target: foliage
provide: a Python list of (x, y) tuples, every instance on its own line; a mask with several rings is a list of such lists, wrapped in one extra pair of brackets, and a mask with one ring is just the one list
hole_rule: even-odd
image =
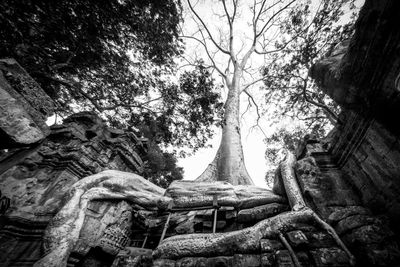
[(77, 111), (94, 110), (107, 120), (110, 125), (116, 127), (135, 127), (144, 131), (152, 144), (148, 160), (151, 167), (157, 169), (147, 172), (155, 180), (157, 170), (169, 183), (172, 178), (182, 179), (182, 170), (176, 166), (175, 155), (161, 151), (161, 147), (172, 145), (180, 147), (188, 146), (193, 150), (203, 146), (212, 133), (210, 125), (218, 123), (217, 113), (222, 109), (218, 94), (214, 92), (214, 82), (208, 70), (200, 65), (196, 68), (182, 73), (181, 77), (176, 78), (175, 58), (183, 52), (183, 46), (178, 37), (178, 25), (181, 21), (181, 5), (179, 0), (95, 0), (38, 1), (11, 0), (0, 2), (0, 35), (8, 37), (0, 39), (0, 57), (14, 57), (58, 104), (57, 114), (63, 117)]
[[(55, 98), (59, 97), (62, 84), (56, 80), (85, 82), (85, 87), (108, 85), (108, 87), (118, 86), (122, 76), (129, 74), (128, 68), (131, 63), (127, 51), (132, 51), (156, 64), (171, 64), (173, 57), (181, 52), (181, 47), (177, 38), (177, 26), (180, 20), (179, 5), (172, 0), (168, 1), (134, 1), (124, 0), (101, 1), (86, 0), (82, 1), (70, 0), (60, 2), (47, 0), (37, 1), (9, 0), (0, 2), (0, 22), (3, 26), (0, 30), (1, 36), (8, 36), (0, 41), (0, 56), (13, 57), (33, 76), (38, 80), (46, 91)], [(72, 98), (77, 94), (81, 94), (78, 89), (66, 94)], [(114, 75), (121, 72), (119, 76)]]
[(323, 129), (338, 122), (339, 106), (320, 90), (308, 75), (308, 71), (312, 65), (338, 44), (352, 35), (357, 10), (353, 0), (343, 0), (337, 1), (321, 0), (315, 7), (315, 1), (303, 1), (295, 6), (290, 12), (291, 18), (281, 25), (280, 31), (281, 37), (274, 43), (278, 53), (273, 54), (270, 63), (263, 69), (264, 81), (269, 101), (280, 107), (272, 116), (278, 121), (284, 116), (288, 116), (294, 119), (303, 121), (310, 128), (316, 128)]
[(171, 182), (175, 180), (179, 180), (183, 179), (183, 168), (176, 166), (177, 161), (175, 156), (171, 153), (161, 151), (160, 147), (156, 144), (154, 142), (150, 142), (149, 146), (149, 150), (147, 154), (145, 159), (147, 163), (144, 173), (142, 175), (147, 179), (160, 187), (167, 188)]
[[(265, 159), (268, 166), (270, 167), (266, 173), (265, 180), (268, 186), (272, 188), (272, 186), (274, 179), (276, 167), (277, 167), (282, 159), (282, 152), (286, 149), (290, 150), (291, 152), (295, 151), (300, 142), (307, 133), (309, 133), (308, 129), (304, 128), (299, 125), (293, 127), (287, 126), (282, 126), (269, 136), (265, 138), (264, 142), (266, 143)], [(313, 132), (321, 130), (316, 128), (315, 128)]]
[[(223, 106), (221, 102), (219, 93), (215, 92), (214, 80), (209, 71), (200, 64), (195, 68), (182, 73), (177, 83), (171, 83), (166, 85), (160, 92), (160, 101), (156, 101), (152, 103), (137, 116), (131, 116), (130, 124), (135, 126), (145, 133), (144, 135), (158, 144), (171, 145), (176, 149), (178, 147), (185, 147), (195, 152), (198, 148), (205, 146), (207, 140), (214, 134), (211, 126), (219, 123)], [(180, 151), (181, 156), (185, 156), (188, 152)]]

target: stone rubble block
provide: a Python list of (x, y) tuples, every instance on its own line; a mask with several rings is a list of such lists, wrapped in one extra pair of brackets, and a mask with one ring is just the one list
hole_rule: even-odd
[(307, 252), (305, 251), (299, 251), (295, 253), (297, 254), (296, 255), (301, 265), (302, 266), (306, 267), (307, 266), (312, 266), (312, 264), (310, 260), (310, 258)]
[(288, 250), (279, 250), (275, 253), (276, 263), (275, 267), (295, 267), (295, 266), (291, 257)]
[(275, 260), (274, 254), (272, 253), (262, 253), (261, 256), (261, 267), (269, 267), (273, 266), (273, 264)]
[(361, 206), (350, 206), (346, 207), (339, 207), (341, 208), (331, 213), (328, 218), (327, 222), (331, 224), (337, 223), (339, 221), (343, 220), (343, 219), (352, 215), (371, 215), (371, 212), (367, 209)]
[(261, 252), (273, 252), (275, 251), (283, 248), (283, 246), (281, 242), (277, 240), (269, 239), (261, 239), (260, 242)]
[(296, 231), (293, 231), (286, 233), (286, 235), (290, 244), (295, 248), (305, 246), (309, 244), (308, 240), (306, 236), (303, 232), (299, 230), (294, 230)]
[(233, 266), (237, 266), (256, 267), (260, 267), (261, 265), (261, 260), (260, 255), (248, 254), (235, 254), (233, 257)]
[[(220, 256), (218, 257), (213, 257), (209, 258), (203, 257), (187, 257), (177, 260), (175, 264), (175, 267), (187, 267), (192, 266), (217, 267), (222, 267), (243, 266), (247, 266), (245, 265), (235, 265), (233, 264), (234, 260), (234, 257)], [(157, 265), (160, 266), (164, 266), (162, 265)], [(171, 267), (174, 265), (170, 265)]]
[(173, 267), (177, 266), (174, 264), (177, 263), (173, 260), (167, 259), (158, 259), (153, 261), (152, 267)]
[(347, 244), (354, 244), (354, 246), (357, 246), (357, 244), (366, 244), (379, 243), (392, 236), (393, 236), (393, 232), (389, 231), (391, 230), (383, 228), (381, 225), (377, 225), (373, 224), (375, 225), (368, 225), (362, 226), (351, 231), (350, 233), (346, 234), (342, 237), (343, 241)]
[(309, 242), (308, 246), (310, 249), (317, 248), (325, 248), (332, 247), (336, 246), (336, 243), (332, 236), (326, 232), (309, 232), (304, 234), (306, 235)]
[(336, 232), (340, 235), (352, 230), (358, 228), (362, 226), (376, 224), (380, 224), (384, 223), (382, 222), (378, 219), (370, 216), (364, 215), (353, 215), (348, 217), (347, 217), (340, 221), (339, 221), (335, 227)]
[(332, 266), (339, 267), (346, 267), (350, 266), (349, 260), (345, 252), (342, 250), (338, 248), (322, 248), (311, 251), (311, 254), (314, 261), (315, 266), (318, 267)]

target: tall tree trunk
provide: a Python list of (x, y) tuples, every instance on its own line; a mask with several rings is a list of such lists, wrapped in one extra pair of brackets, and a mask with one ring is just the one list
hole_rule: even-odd
[(240, 71), (235, 71), (232, 81), (228, 86), (228, 96), (225, 105), (225, 110), (222, 128), (222, 138), (220, 146), (216, 155), (213, 161), (206, 169), (195, 181), (225, 181), (235, 185), (252, 185), (254, 184), (247, 171), (245, 166), (242, 146), (241, 141), (239, 112), (240, 113)]

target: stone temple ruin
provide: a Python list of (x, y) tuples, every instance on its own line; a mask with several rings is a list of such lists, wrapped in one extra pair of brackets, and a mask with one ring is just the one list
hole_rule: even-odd
[[(310, 72), (323, 90), (342, 106), (341, 122), (325, 140), (319, 140), (311, 135), (306, 136), (294, 155), (288, 153), (285, 160), (278, 166), (273, 189), (269, 190), (249, 185), (234, 185), (224, 182), (175, 181), (165, 190), (140, 177), (144, 164), (142, 160), (147, 150), (146, 140), (133, 131), (112, 129), (93, 113), (85, 112), (75, 114), (64, 120), (62, 125), (46, 126), (45, 119), (54, 109), (52, 101), (18, 63), (11, 59), (0, 59), (0, 128), (1, 146), (0, 163), (0, 266), (207, 266), (400, 266), (399, 236), (400, 232), (400, 129), (394, 115), (400, 114), (400, 21), (398, 1), (366, 1), (358, 20), (353, 38), (342, 44), (323, 60), (314, 65)], [(288, 194), (289, 190), (298, 194)]]

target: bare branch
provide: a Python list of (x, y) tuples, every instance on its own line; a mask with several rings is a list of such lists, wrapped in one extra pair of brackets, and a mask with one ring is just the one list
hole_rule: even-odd
[[(222, 77), (226, 79), (226, 76), (224, 72), (221, 72), (223, 71), (219, 69), (210, 53), (207, 46), (204, 41), (204, 39), (202, 41), (199, 39), (193, 36), (187, 36), (185, 35), (180, 37), (185, 38), (186, 38), (195, 40), (201, 44), (204, 48), (208, 57), (210, 60), (212, 64), (213, 68), (215, 68)], [(205, 37), (202, 35), (203, 38)]]
[(268, 21), (265, 23), (260, 32), (256, 34), (256, 37), (254, 42), (256, 42), (256, 39), (261, 35), (262, 35), (265, 29), (274, 18), (283, 11), (288, 8), (291, 4), (295, 2), (295, 0), (293, 0), (286, 5), (280, 9), (270, 17)]
[(226, 16), (228, 21), (229, 27), (229, 50), (231, 59), (234, 65), (236, 64), (236, 57), (233, 50), (233, 23), (234, 17), (236, 13), (236, 5), (234, 2), (234, 12), (233, 17), (230, 16), (226, 6), (226, 4), (225, 0), (222, 0), (222, 2)]
[(329, 114), (336, 122), (341, 124), (341, 122), (336, 114), (328, 107), (325, 104), (319, 103), (309, 98), (306, 91), (307, 86), (308, 82), (308, 74), (307, 76), (304, 80), (303, 78), (304, 84), (302, 90), (303, 96), (305, 100), (309, 103), (321, 108)]
[(245, 91), (250, 87), (259, 82), (263, 81), (263, 80), (266, 78), (262, 77), (258, 79), (257, 79), (250, 83), (244, 86), (241, 90), (241, 92)]
[(197, 18), (200, 21), (204, 28), (207, 32), (210, 39), (217, 48), (222, 52), (228, 55), (230, 55), (230, 52), (225, 49), (222, 48), (215, 40), (211, 34), (211, 33), (206, 25), (202, 19), (194, 9), (190, 1), (191, 0), (187, 0), (188, 4), (190, 8), (190, 9)]

